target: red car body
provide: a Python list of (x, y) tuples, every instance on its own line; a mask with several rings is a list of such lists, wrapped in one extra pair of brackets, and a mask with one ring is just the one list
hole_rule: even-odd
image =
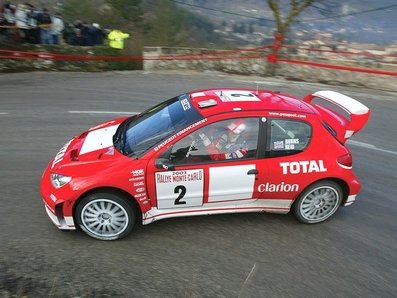
[[(41, 182), (41, 191), (47, 213), (57, 228), (68, 230), (79, 227), (89, 235), (98, 239), (111, 240), (123, 237), (128, 234), (136, 220), (148, 224), (159, 219), (183, 216), (246, 212), (263, 212), (287, 213), (292, 209), (299, 220), (305, 223), (317, 223), (325, 220), (335, 213), (339, 206), (353, 203), (360, 189), (360, 182), (353, 172), (351, 153), (345, 145), (346, 140), (365, 126), (370, 114), (369, 109), (354, 99), (333, 91), (322, 91), (309, 95), (302, 99), (269, 91), (259, 90), (210, 89), (191, 92), (165, 102), (137, 116), (112, 120), (92, 128), (69, 141), (50, 162), (44, 172)], [(244, 151), (250, 153), (244, 157), (212, 160), (202, 140), (196, 141), (197, 135), (226, 126), (227, 121), (236, 119), (246, 122), (251, 143)]]

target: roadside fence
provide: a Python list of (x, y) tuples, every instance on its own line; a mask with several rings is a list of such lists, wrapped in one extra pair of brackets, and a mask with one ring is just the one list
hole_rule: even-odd
[[(148, 61), (203, 61), (257, 59), (265, 59), (269, 64), (286, 63), (300, 65), (318, 68), (335, 69), (339, 70), (397, 77), (397, 71), (393, 71), (397, 68), (397, 53), (387, 54), (375, 54), (368, 51), (346, 51), (327, 49), (332, 47), (314, 48), (302, 47), (295, 45), (283, 45), (276, 38), (274, 44), (250, 48), (243, 48), (228, 50), (206, 50), (196, 54), (189, 51), (185, 54), (167, 54), (136, 56), (101, 56), (60, 54), (44, 52), (16, 51), (12, 50), (0, 50), (0, 59), (18, 59), (41, 60), (68, 61)], [(364, 59), (367, 64), (372, 61), (378, 67), (364, 67), (358, 66), (360, 59)], [(392, 70), (385, 68), (384, 65), (388, 65)], [(341, 57), (347, 57), (345, 62)], [(387, 63), (382, 62), (387, 59)]]

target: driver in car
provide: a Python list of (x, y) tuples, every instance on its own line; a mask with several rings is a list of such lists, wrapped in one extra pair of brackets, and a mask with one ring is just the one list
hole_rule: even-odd
[(247, 129), (247, 125), (243, 119), (236, 119), (231, 122), (227, 127), (227, 132), (219, 134), (215, 134), (207, 136), (204, 132), (200, 132), (199, 136), (207, 150), (212, 160), (218, 160), (237, 159), (242, 158), (247, 156), (248, 152), (249, 145), (245, 137), (245, 133)]

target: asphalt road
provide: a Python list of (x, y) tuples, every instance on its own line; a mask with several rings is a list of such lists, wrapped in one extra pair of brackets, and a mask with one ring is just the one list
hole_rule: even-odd
[[(251, 77), (228, 76), (211, 73), (192, 74), (128, 72), (106, 73), (56, 73), (0, 74), (0, 297), (240, 297), (397, 297), (397, 133), (397, 93), (354, 88), (290, 82)], [(301, 96), (314, 91), (327, 89), (341, 92), (358, 99), (372, 109), (372, 116), (366, 128), (352, 140), (349, 146), (353, 151), (355, 171), (362, 181), (363, 188), (356, 203), (340, 210), (332, 219), (322, 224), (309, 226), (298, 223), (292, 215), (246, 214), (182, 218), (162, 220), (146, 226), (138, 226), (131, 235), (120, 241), (107, 242), (94, 240), (78, 232), (60, 232), (48, 219), (39, 193), (39, 182), (45, 166), (62, 145), (73, 136), (96, 124), (123, 114), (142, 111), (156, 103), (189, 90), (211, 87), (257, 87), (278, 90)]]

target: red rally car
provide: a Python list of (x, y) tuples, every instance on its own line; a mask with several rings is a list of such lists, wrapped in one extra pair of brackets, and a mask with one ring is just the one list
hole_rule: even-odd
[(353, 203), (360, 189), (360, 183), (352, 169), (352, 156), (344, 142), (364, 127), (371, 111), (364, 105), (352, 98), (333, 91), (319, 91), (300, 99), (275, 92), (260, 90), (211, 89), (197, 91), (178, 96), (161, 103), (136, 116), (119, 118), (96, 126), (75, 137), (62, 147), (46, 168), (41, 181), (41, 191), (48, 216), (59, 229), (68, 230), (79, 228), (92, 237), (103, 240), (112, 240), (122, 238), (130, 232), (137, 221), (148, 224), (160, 219), (184, 216), (247, 212), (263, 212), (288, 213), (291, 209), (299, 221), (310, 224), (322, 222), (334, 214), (341, 205), (346, 206)]

